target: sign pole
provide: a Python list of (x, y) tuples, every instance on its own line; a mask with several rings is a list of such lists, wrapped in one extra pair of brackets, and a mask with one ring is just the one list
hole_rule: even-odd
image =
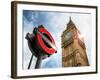
[(32, 54), (28, 67), (29, 70), (32, 62), (33, 56), (33, 54)]
[(42, 60), (42, 56), (40, 54), (37, 58), (37, 59), (36, 63), (35, 68), (40, 68), (41, 66)]

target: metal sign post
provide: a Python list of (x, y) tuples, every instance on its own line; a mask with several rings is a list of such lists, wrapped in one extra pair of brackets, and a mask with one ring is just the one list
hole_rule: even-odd
[(25, 38), (28, 40), (28, 44), (29, 48), (32, 53), (32, 54), (28, 67), (29, 70), (32, 62), (33, 55), (34, 56), (38, 59), (37, 60), (36, 63), (35, 68), (40, 68), (41, 66), (41, 64), (42, 60), (48, 57), (51, 57), (49, 56), (57, 52), (57, 49), (53, 38), (49, 32), (42, 26), (44, 25), (40, 25), (40, 26), (37, 27), (39, 28), (34, 28), (33, 32), (31, 33), (33, 34), (27, 33)]

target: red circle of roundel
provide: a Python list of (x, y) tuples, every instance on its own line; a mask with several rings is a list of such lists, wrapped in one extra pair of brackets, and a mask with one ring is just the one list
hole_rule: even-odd
[[(47, 47), (43, 41), (41, 35), (39, 34), (38, 33), (37, 38), (38, 40), (40, 45), (45, 52), (49, 54), (52, 54), (56, 52), (56, 50), (52, 48)], [(51, 42), (55, 45), (54, 39), (53, 38), (49, 32), (44, 28), (37, 28), (39, 29), (39, 33), (40, 32), (43, 34), (44, 33), (48, 35), (51, 40)]]

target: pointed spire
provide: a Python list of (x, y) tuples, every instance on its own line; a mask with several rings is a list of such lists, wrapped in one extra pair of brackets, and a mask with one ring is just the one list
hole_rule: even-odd
[(70, 24), (74, 24), (71, 18), (71, 15), (69, 18), (69, 22)]
[(69, 18), (69, 22), (73, 21), (71, 19), (71, 15)]
[(72, 20), (70, 15), (69, 20), (69, 21), (67, 25), (67, 29), (69, 29), (71, 27), (75, 27), (75, 25)]

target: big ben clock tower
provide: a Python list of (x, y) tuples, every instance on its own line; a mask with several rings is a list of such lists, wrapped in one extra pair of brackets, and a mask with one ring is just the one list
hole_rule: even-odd
[(71, 19), (71, 16), (70, 19), (67, 25), (67, 28), (66, 29), (61, 36), (62, 44), (61, 42), (62, 48), (62, 65), (63, 67), (67, 67), (82, 66), (89, 66), (88, 58), (87, 57), (85, 44), (82, 36), (81, 35), (80, 31), (77, 29), (75, 25)]

